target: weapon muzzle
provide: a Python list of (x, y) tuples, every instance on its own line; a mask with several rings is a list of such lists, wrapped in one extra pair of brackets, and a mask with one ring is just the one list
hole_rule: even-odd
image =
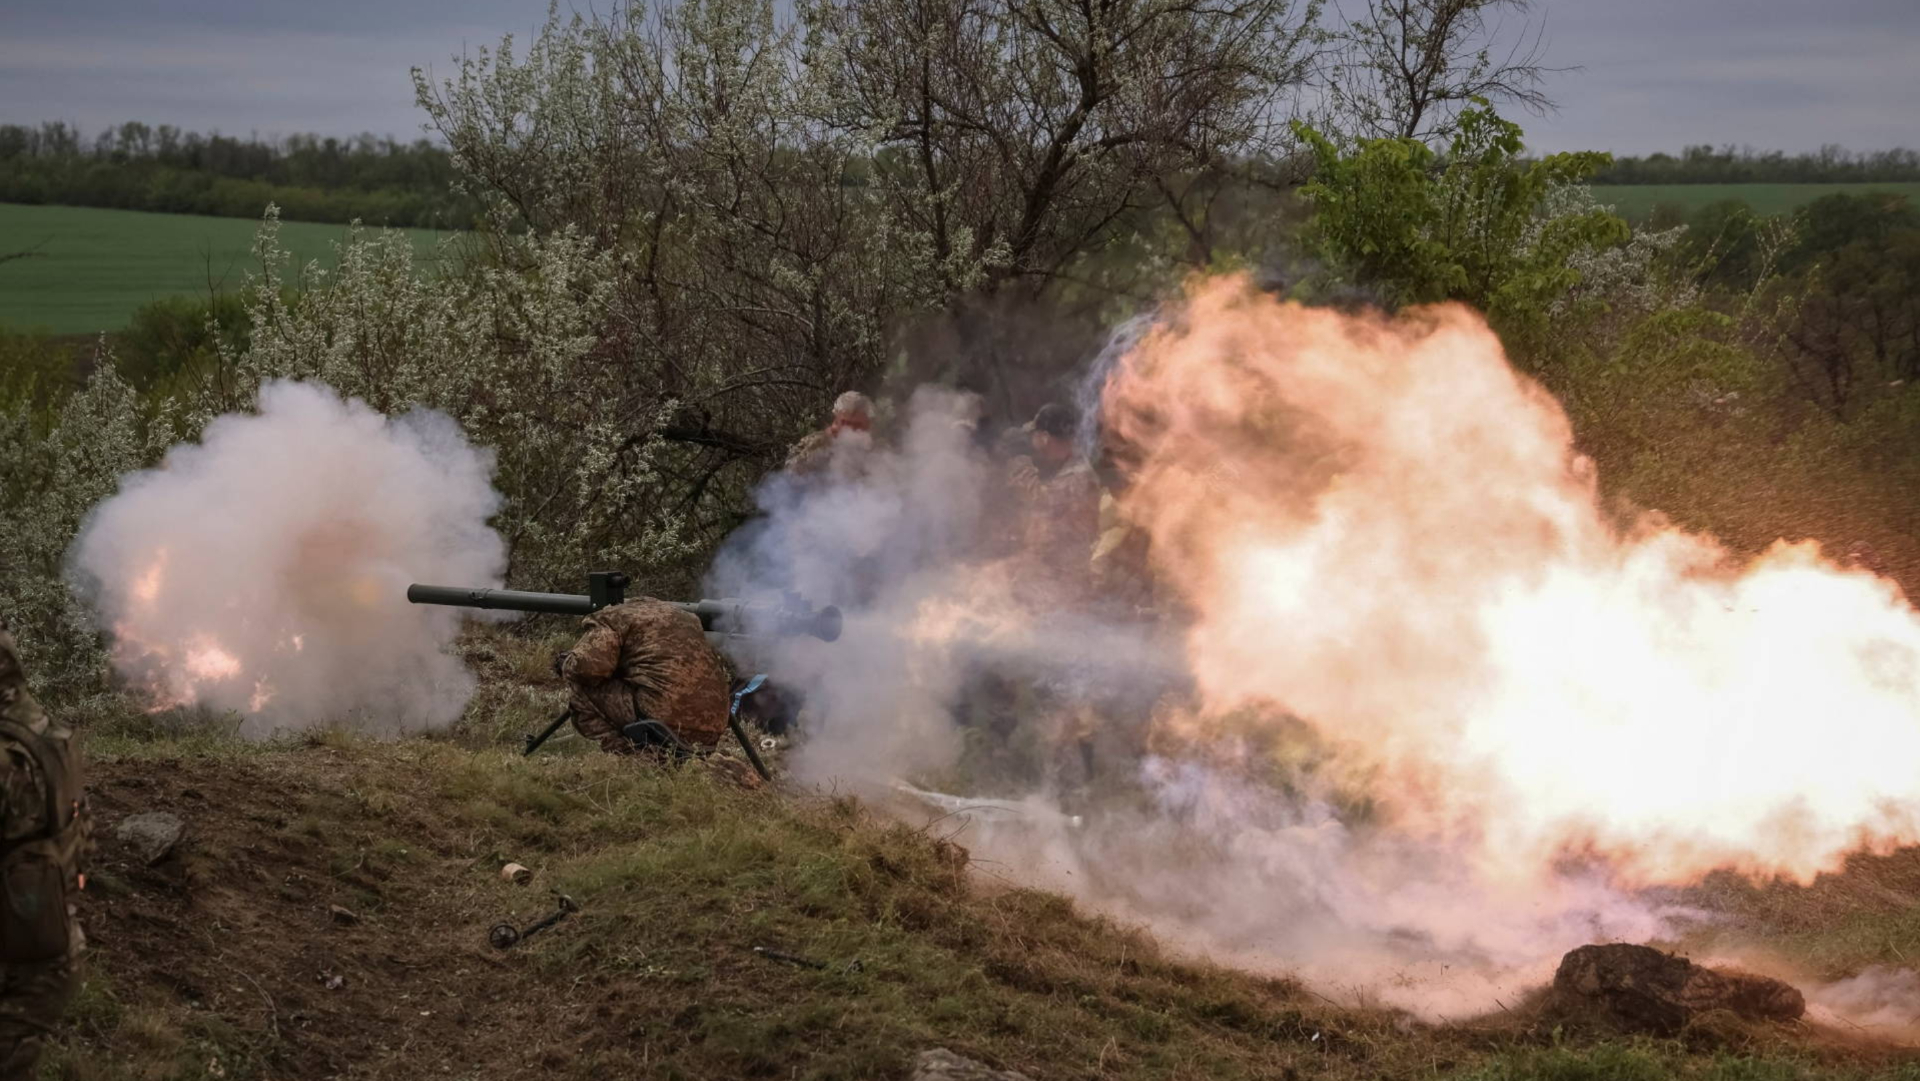
[(842, 612), (835, 606), (828, 606), (812, 614), (804, 633), (828, 643), (835, 642), (840, 637), (843, 627)]

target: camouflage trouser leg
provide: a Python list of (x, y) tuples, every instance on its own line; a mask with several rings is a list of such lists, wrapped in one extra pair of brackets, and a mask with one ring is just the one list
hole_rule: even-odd
[(30, 1078), (44, 1042), (60, 1019), (73, 992), (74, 959), (70, 956), (44, 962), (0, 965), (0, 1081)]
[(573, 727), (583, 736), (598, 743), (608, 753), (625, 755), (637, 753), (637, 747), (601, 715), (576, 708), (571, 714)]

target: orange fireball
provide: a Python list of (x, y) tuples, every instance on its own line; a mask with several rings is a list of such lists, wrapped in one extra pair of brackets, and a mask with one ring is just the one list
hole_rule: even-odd
[(1197, 614), (1187, 645), (1204, 715), (1249, 710), (1304, 719), (1387, 805), (1387, 828), (1462, 846), (1491, 880), (1540, 880), (1567, 854), (1602, 854), (1629, 882), (1684, 882), (1720, 866), (1805, 880), (1857, 849), (1920, 842), (1920, 620), (1891, 583), (1830, 563), (1813, 543), (1782, 544), (1752, 560), (1733, 556), (1712, 539), (1656, 522), (1615, 522), (1599, 508), (1590, 464), (1574, 454), (1569, 419), (1547, 392), (1512, 368), (1483, 319), (1458, 306), (1360, 317), (1278, 301), (1231, 277), (1195, 285), (1183, 309), (1148, 333), (1113, 369), (1104, 391), (1111, 425), (1145, 451), (1120, 509), (1151, 535), (1159, 571)]

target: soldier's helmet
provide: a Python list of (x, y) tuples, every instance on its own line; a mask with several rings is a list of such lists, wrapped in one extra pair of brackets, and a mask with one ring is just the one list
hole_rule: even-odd
[(1077, 425), (1072, 413), (1066, 406), (1056, 403), (1050, 403), (1041, 407), (1033, 419), (1031, 426), (1033, 430), (1061, 439), (1073, 439)]
[(833, 415), (837, 417), (871, 419), (874, 411), (872, 400), (858, 391), (847, 391), (838, 396), (833, 405)]

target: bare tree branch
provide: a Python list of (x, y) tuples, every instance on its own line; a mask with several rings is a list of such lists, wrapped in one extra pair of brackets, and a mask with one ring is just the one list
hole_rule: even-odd
[[(1350, 18), (1336, 34), (1336, 58), (1328, 74), (1328, 93), (1338, 127), (1362, 136), (1442, 141), (1452, 135), (1458, 110), (1479, 97), (1497, 105), (1511, 103), (1539, 116), (1555, 108), (1544, 88), (1546, 77), (1573, 69), (1546, 66), (1545, 24), (1528, 19), (1535, 0), (1365, 0), (1365, 11)], [(1507, 16), (1519, 17), (1519, 25), (1511, 28)]]

